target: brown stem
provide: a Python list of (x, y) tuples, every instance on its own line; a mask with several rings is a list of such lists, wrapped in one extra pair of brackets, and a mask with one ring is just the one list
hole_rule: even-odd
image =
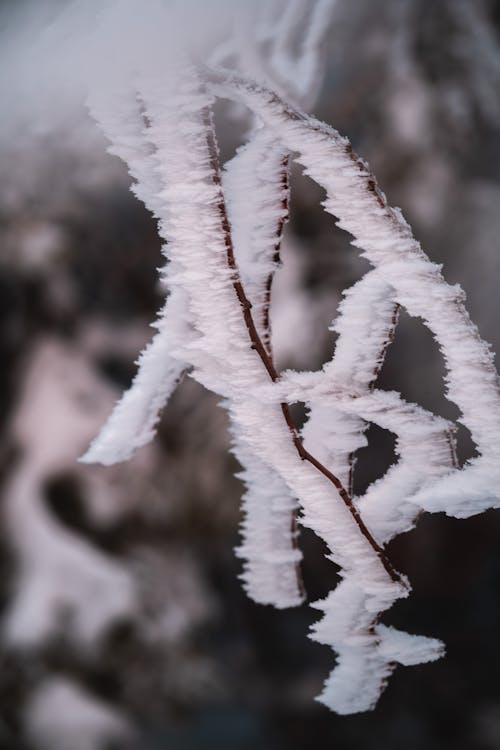
[(395, 303), (393, 310), (390, 326), (388, 330), (386, 338), (379, 355), (375, 366), (373, 370), (373, 377), (368, 386), (370, 390), (373, 390), (377, 379), (383, 366), (386, 354), (389, 347), (392, 343), (394, 339), (395, 330), (397, 325), (401, 304)]
[[(383, 344), (380, 353), (377, 358), (376, 364), (372, 372), (372, 379), (368, 385), (370, 392), (374, 389), (376, 381), (379, 375), (384, 362), (387, 351), (394, 339), (394, 333), (397, 325), (400, 307), (400, 303), (396, 303), (394, 307), (389, 328), (387, 334), (386, 339)], [(354, 495), (354, 472), (356, 460), (356, 451), (349, 453), (348, 459), (349, 469), (348, 480), (349, 494)], [(368, 426), (366, 423), (365, 430)]]
[(289, 158), (287, 154), (282, 158), (281, 165), (281, 178), (280, 182), (282, 195), (281, 204), (282, 213), (278, 221), (275, 236), (274, 254), (272, 259), (273, 267), (266, 280), (263, 312), (262, 317), (263, 337), (263, 343), (270, 357), (272, 358), (271, 325), (270, 318), (271, 291), (276, 268), (279, 266), (281, 258), (280, 253), (282, 237), (284, 228), (289, 216), (288, 212), (289, 206), (289, 193), (288, 170)]
[[(212, 112), (207, 108), (203, 115), (207, 131), (207, 141), (214, 182), (219, 189), (219, 197), (218, 206), (225, 244), (228, 267), (232, 270), (233, 279), (232, 283), (236, 295), (241, 306), (252, 348), (257, 352), (272, 381), (277, 383), (279, 375), (265, 348), (255, 326), (251, 312), (251, 304), (246, 295), (240, 279), (233, 248), (230, 227), (221, 182), (218, 155), (218, 149), (212, 122)], [(374, 538), (362, 519), (357, 508), (339, 479), (333, 474), (305, 449), (300, 438), (291, 416), (288, 404), (282, 402), (281, 409), (285, 421), (289, 429), (293, 443), (301, 459), (307, 461), (332, 483), (351, 514), (361, 533), (379, 558), (388, 575), (394, 582), (402, 583), (401, 577), (389, 561), (384, 550)]]
[[(263, 344), (274, 367), (274, 362), (272, 345), (270, 311), (272, 286), (275, 272), (281, 261), (280, 250), (284, 227), (289, 217), (289, 184), (288, 175), (289, 157), (286, 153), (281, 160), (281, 177), (280, 181), (281, 193), (281, 208), (282, 212), (276, 227), (274, 251), (272, 262), (273, 266), (266, 280), (265, 286), (263, 310), (262, 315)], [(290, 530), (293, 549), (297, 549), (297, 509), (293, 508), (290, 514)], [(297, 583), (300, 594), (304, 599), (306, 593), (301, 570), (300, 561), (296, 561), (295, 566)]]
[(348, 489), (350, 496), (354, 495), (354, 472), (356, 461), (356, 451), (349, 452), (348, 459), (349, 470), (348, 479)]
[(446, 436), (450, 452), (451, 462), (452, 466), (456, 469), (460, 468), (456, 448), (455, 437), (454, 435), (455, 431), (452, 427), (446, 431)]

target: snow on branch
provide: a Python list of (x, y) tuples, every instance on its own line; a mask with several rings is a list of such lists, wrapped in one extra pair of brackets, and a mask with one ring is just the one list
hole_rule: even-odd
[[(227, 220), (230, 226), (230, 235), (227, 239), (234, 251), (234, 263), (237, 267), (241, 285), (251, 307), (256, 336), (262, 343), (265, 357), (271, 366), (271, 377), (275, 378), (271, 341), (270, 306), (273, 277), (280, 260), (280, 246), (284, 225), (288, 217), (288, 155), (279, 147), (279, 143), (263, 129), (254, 131), (248, 142), (226, 166), (221, 181), (227, 206)], [(241, 528), (245, 542), (238, 550), (238, 554), (245, 559), (245, 571), (242, 577), (246, 590), (255, 601), (280, 607), (301, 604), (304, 594), (299, 564), (301, 555), (297, 545), (296, 522), (297, 502), (283, 478), (248, 449), (238, 438), (238, 430), (235, 426), (233, 452), (245, 470), (239, 476), (245, 482), (246, 490), (243, 500), (244, 519)], [(224, 217), (226, 208), (222, 206)]]
[[(169, 296), (157, 322), (158, 334), (140, 359), (138, 376), (83, 459), (107, 463), (124, 458), (153, 436), (159, 412), (184, 370), (222, 398), (229, 415), (234, 452), (242, 466), (241, 476), (246, 485), (240, 554), (245, 559), (243, 579), (247, 592), (257, 601), (283, 607), (299, 604), (303, 597), (297, 542), (296, 507), (301, 509), (300, 523), (312, 529), (328, 545), (330, 559), (340, 568), (341, 583), (317, 606), (325, 615), (313, 628), (313, 638), (334, 648), (338, 662), (319, 699), (338, 713), (355, 713), (373, 708), (395, 664), (411, 665), (440, 658), (444, 646), (433, 638), (409, 635), (380, 624), (380, 617), (398, 598), (409, 596), (409, 583), (393, 567), (383, 547), (391, 538), (411, 528), (421, 510), (443, 510), (460, 518), (500, 504), (500, 471), (495, 455), (500, 432), (500, 393), (492, 356), (466, 313), (460, 288), (447, 285), (439, 268), (427, 258), (398, 209), (390, 208), (368, 167), (334, 129), (302, 113), (289, 102), (307, 98), (307, 87), (316, 67), (320, 30), (334, 3), (320, 0), (309, 15), (310, 27), (299, 45), (298, 83), (280, 80), (280, 63), (288, 71), (296, 33), (304, 19), (304, 4), (290, 3), (265, 73), (258, 70), (256, 49), (239, 54), (233, 40), (221, 45), (211, 59), (236, 59), (251, 76), (275, 78), (279, 91), (287, 90), (287, 98), (235, 74), (179, 59), (166, 77), (161, 66), (144, 63), (126, 83), (112, 80), (104, 94), (90, 96), (90, 109), (135, 179), (134, 191), (157, 218), (167, 263), (162, 276)], [(325, 206), (374, 268), (347, 292), (334, 325), (339, 336), (332, 360), (317, 372), (278, 372), (273, 359), (269, 311), (272, 283), (288, 208), (287, 169), (292, 155), (310, 177), (326, 190)], [(398, 393), (378, 390), (375, 382), (394, 333), (400, 307), (429, 327), (441, 349), (447, 369), (447, 397), (458, 406), (480, 455), (460, 470), (454, 453), (453, 424), (403, 400)], [(395, 434), (398, 461), (359, 498), (351, 492), (356, 450), (366, 444), (365, 430), (371, 422)], [(248, 141), (222, 172), (213, 122), (213, 104), (218, 97), (243, 103), (255, 117)], [(307, 403), (308, 419), (300, 435), (289, 408), (294, 400)], [(263, 34), (263, 7), (259, 5), (252, 23)]]

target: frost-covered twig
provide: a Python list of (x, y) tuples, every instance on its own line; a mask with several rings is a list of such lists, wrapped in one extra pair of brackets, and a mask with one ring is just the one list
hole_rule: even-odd
[[(220, 206), (228, 243), (234, 254), (229, 257), (233, 269), (237, 261), (238, 273), (245, 297), (251, 305), (251, 317), (270, 362), (274, 368), (271, 341), (270, 306), (273, 276), (280, 260), (280, 246), (284, 225), (288, 217), (288, 156), (277, 145), (277, 141), (261, 129), (254, 131), (249, 141), (226, 166), (221, 180), (215, 144), (211, 143), (215, 180), (221, 182), (227, 200)], [(247, 487), (243, 502), (244, 520), (241, 528), (244, 541), (238, 552), (245, 560), (244, 580), (249, 594), (257, 601), (282, 606), (284, 601), (290, 606), (304, 600), (304, 590), (300, 567), (301, 556), (297, 543), (296, 517), (297, 503), (283, 479), (257, 458), (241, 445), (235, 436), (233, 447), (235, 455), (245, 469), (240, 475)], [(267, 532), (276, 526), (285, 546), (291, 545), (296, 554), (295, 566), (296, 590), (284, 600), (281, 594), (274, 598), (266, 590), (292, 590), (292, 586), (284, 584), (293, 571), (282, 564), (277, 571), (274, 562), (281, 543), (277, 545), (276, 534)], [(289, 523), (281, 521), (277, 523), (275, 517), (277, 507), (288, 508)], [(269, 580), (280, 580), (279, 586), (269, 586)], [(259, 541), (255, 545), (253, 536)]]
[[(227, 264), (231, 272), (232, 284), (236, 296), (241, 308), (251, 347), (256, 351), (270, 378), (274, 382), (279, 381), (279, 375), (270, 356), (265, 347), (256, 327), (251, 310), (252, 305), (246, 294), (238, 272), (232, 243), (231, 232), (222, 191), (217, 204), (226, 251)], [(281, 402), (280, 407), (285, 423), (290, 433), (292, 441), (301, 460), (307, 461), (325, 477), (334, 487), (355, 521), (360, 531), (379, 558), (388, 575), (392, 580), (398, 582), (400, 578), (386, 557), (384, 552), (373, 537), (363, 521), (341, 481), (326, 467), (304, 447), (292, 419), (287, 402)], [(213, 125), (204, 113), (207, 130), (208, 148), (214, 183), (220, 188), (221, 184), (219, 174), (217, 157), (218, 153)]]
[[(96, 462), (109, 464), (130, 458), (134, 451), (151, 440), (154, 435), (160, 412), (188, 367), (186, 363), (171, 355), (177, 338), (189, 338), (190, 332), (185, 323), (185, 297), (182, 289), (177, 289), (168, 299), (155, 325), (158, 331), (150, 344), (141, 354), (138, 363), (139, 369), (131, 387), (117, 404), (105, 427), (80, 461), (89, 463)], [(125, 161), (134, 180), (133, 191), (157, 219), (162, 215), (161, 191), (163, 187), (154, 146), (148, 136), (148, 124), (144, 105), (137, 91), (125, 84), (113, 91), (111, 107), (108, 95), (104, 98), (96, 93), (89, 99), (90, 110), (111, 142), (110, 151)], [(165, 284), (170, 269), (165, 267), (163, 273)]]

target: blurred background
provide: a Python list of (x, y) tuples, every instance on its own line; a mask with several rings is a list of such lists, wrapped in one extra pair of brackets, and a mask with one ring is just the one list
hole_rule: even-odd
[[(387, 614), (386, 622), (409, 631), (443, 639), (448, 655), (436, 664), (397, 669), (375, 712), (349, 717), (337, 717), (313, 701), (333, 664), (332, 653), (304, 635), (318, 614), (307, 606), (280, 612), (248, 601), (240, 587), (241, 562), (237, 560), (240, 484), (232, 475), (239, 469), (230, 454), (225, 415), (215, 397), (189, 378), (181, 384), (164, 413), (156, 440), (128, 463), (109, 468), (80, 465), (76, 462), (133, 376), (136, 356), (151, 336), (150, 324), (163, 300), (155, 269), (162, 263), (155, 221), (129, 191), (129, 178), (122, 162), (106, 153), (106, 143), (80, 103), (67, 107), (51, 126), (11, 109), (16, 93), (4, 63), (0, 91), (9, 91), (0, 128), (0, 418), (0, 750), (296, 750), (336, 748), (343, 750), (492, 750), (500, 748), (500, 516), (497, 510), (461, 522), (441, 515), (422, 517), (416, 530), (396, 538), (388, 550), (393, 563), (409, 577), (415, 591)], [(500, 6), (499, 0), (339, 0), (326, 41), (326, 76), (314, 113), (349, 137), (358, 153), (368, 160), (391, 204), (401, 207), (432, 260), (443, 264), (446, 279), (465, 288), (471, 317), (497, 352), (500, 346)], [(272, 309), (275, 346), (281, 367), (316, 368), (330, 357), (335, 342), (328, 330), (343, 290), (368, 268), (320, 206), (323, 192), (294, 168), (291, 209)], [(435, 343), (421, 324), (403, 313), (379, 383), (447, 417), (457, 418), (456, 409), (443, 398), (443, 366)], [(308, 602), (325, 595), (334, 583), (334, 569), (312, 531), (301, 531)], [(373, 426), (357, 463), (356, 490), (358, 494), (393, 461), (393, 436)], [(4, 50), (17, 45), (16, 14), (23, 2), (0, 1), (0, 32)], [(243, 137), (223, 106), (217, 116), (223, 157), (228, 159)], [(458, 448), (462, 462), (474, 454), (470, 437), (461, 427)]]

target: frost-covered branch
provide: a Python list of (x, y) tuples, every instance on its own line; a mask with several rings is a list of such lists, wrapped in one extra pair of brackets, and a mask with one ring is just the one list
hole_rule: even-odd
[[(221, 205), (221, 214), (229, 253), (227, 262), (238, 275), (240, 286), (234, 288), (244, 310), (251, 304), (251, 312), (245, 319), (254, 324), (247, 328), (253, 345), (262, 347), (271, 366), (268, 370), (273, 380), (277, 376), (272, 355), (270, 312), (272, 281), (280, 259), (280, 247), (283, 229), (288, 216), (288, 157), (264, 130), (256, 130), (248, 142), (226, 166), (221, 180), (215, 143), (212, 136), (211, 146), (215, 180), (222, 184), (226, 200)], [(267, 532), (276, 526), (283, 543), (293, 549), (296, 558), (294, 565), (296, 584), (294, 594), (286, 599), (288, 606), (301, 602), (304, 594), (300, 566), (301, 555), (297, 545), (296, 517), (297, 503), (283, 479), (263, 463), (240, 444), (235, 436), (233, 447), (234, 453), (245, 469), (240, 475), (247, 487), (243, 504), (245, 517), (242, 526), (244, 542), (238, 553), (245, 558), (247, 589), (254, 600), (281, 606), (282, 598), (263, 594), (269, 587), (269, 580), (281, 580), (277, 589), (291, 590), (292, 586), (283, 584), (292, 573), (291, 566), (286, 569), (282, 563), (277, 572), (273, 563), (282, 544), (277, 544), (276, 534)], [(277, 508), (288, 508), (288, 522), (276, 523), (273, 515)], [(259, 586), (251, 583), (255, 576), (255, 568), (259, 570)]]
[[(465, 311), (461, 289), (447, 285), (439, 268), (427, 258), (398, 209), (390, 208), (371, 171), (337, 131), (296, 109), (291, 102), (307, 98), (307, 86), (314, 74), (321, 31), (334, 3), (318, 1), (309, 16), (303, 3), (290, 3), (279, 25), (278, 14), (252, 8), (249, 24), (261, 31), (254, 46), (243, 45), (239, 54), (233, 38), (219, 49), (219, 59), (234, 59), (245, 71), (245, 76), (192, 64), (190, 56), (179, 57), (166, 77), (155, 59), (140, 64), (124, 85), (111, 79), (107, 93), (90, 97), (91, 109), (135, 179), (135, 191), (157, 218), (167, 264), (162, 276), (169, 296), (158, 321), (159, 332), (141, 360), (138, 376), (85, 458), (105, 462), (121, 459), (152, 437), (160, 410), (182, 372), (191, 367), (191, 376), (222, 397), (229, 416), (234, 447), (246, 485), (240, 554), (245, 558), (243, 578), (247, 591), (258, 601), (281, 607), (299, 603), (302, 598), (295, 524), (295, 506), (302, 508), (301, 524), (310, 527), (328, 545), (330, 559), (340, 568), (341, 582), (325, 600), (314, 604), (326, 614), (314, 627), (314, 638), (336, 650), (339, 662), (319, 699), (341, 714), (372, 709), (395, 663), (412, 664), (437, 659), (443, 646), (433, 638), (411, 636), (379, 624), (379, 616), (410, 589), (389, 561), (383, 547), (392, 537), (411, 528), (421, 510), (441, 510), (460, 517), (500, 504), (496, 447), (500, 434), (500, 393), (491, 355)], [(338, 338), (333, 358), (318, 372), (279, 372), (273, 360), (269, 320), (270, 293), (288, 201), (284, 177), (291, 154), (311, 178), (326, 190), (325, 208), (350, 235), (374, 268), (347, 292), (334, 325)], [(453, 424), (403, 400), (398, 393), (378, 390), (375, 383), (394, 332), (400, 307), (424, 322), (438, 340), (447, 368), (447, 397), (456, 403), (481, 455), (459, 470), (453, 450)], [(370, 422), (396, 434), (397, 463), (360, 498), (349, 495), (353, 456), (366, 443), (365, 430)], [(211, 111), (216, 97), (243, 103), (255, 118), (249, 139), (222, 172)], [(280, 28), (267, 68), (260, 58), (263, 14)], [(304, 401), (310, 412), (301, 436), (291, 418), (290, 403)], [(274, 78), (285, 98), (245, 77)], [(288, 70), (294, 49), (300, 49), (296, 89)], [(307, 14), (310, 24), (302, 40), (295, 38)]]

